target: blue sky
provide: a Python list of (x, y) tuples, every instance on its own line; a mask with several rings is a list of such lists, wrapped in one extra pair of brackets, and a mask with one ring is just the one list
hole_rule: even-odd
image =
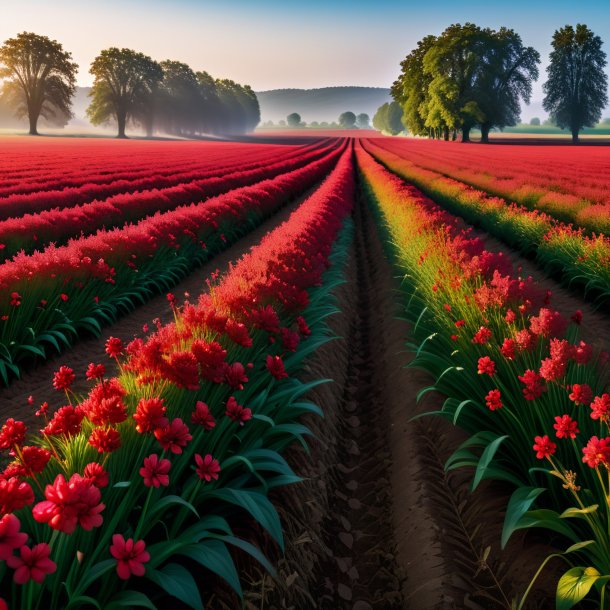
[(442, 0), (377, 0), (369, 2), (358, 0), (25, 0), (14, 1), (1, 0), (0, 41), (24, 30), (46, 34), (61, 41), (81, 66), (78, 84), (90, 84), (88, 65), (100, 49), (110, 46), (126, 46), (143, 51), (159, 60), (169, 58), (185, 61), (196, 69), (206, 69), (216, 77), (226, 77), (252, 85), (255, 90), (289, 87), (309, 88), (336, 85), (389, 86), (398, 73), (400, 62), (420, 38), (429, 33), (439, 34), (450, 23), (470, 21), (492, 27), (509, 26), (519, 32), (525, 43), (538, 49), (543, 59), (540, 81), (535, 89), (534, 99), (542, 99), (541, 86), (553, 31), (566, 23), (585, 22), (607, 42), (606, 50), (610, 52), (610, 1), (526, 0), (474, 0), (465, 2)]

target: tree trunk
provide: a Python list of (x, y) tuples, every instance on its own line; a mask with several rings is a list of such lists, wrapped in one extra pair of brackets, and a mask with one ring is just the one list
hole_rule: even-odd
[(449, 141), (449, 129), (446, 125), (443, 129), (443, 137), (445, 141)]
[(453, 129), (452, 134), (452, 141), (456, 141), (457, 139), (457, 130), (455, 129)]
[(38, 115), (33, 112), (30, 112), (28, 116), (29, 120), (29, 135), (39, 135), (37, 129), (37, 127)]
[(572, 132), (572, 142), (573, 144), (577, 144), (579, 141), (579, 130), (577, 129), (573, 129)]
[(482, 124), (481, 127), (481, 142), (484, 143), (489, 143), (489, 138), (490, 126), (487, 124)]
[(127, 138), (125, 131), (126, 127), (126, 113), (120, 112), (122, 113), (117, 113), (118, 133), (116, 138), (123, 139)]
[(146, 118), (145, 129), (147, 138), (152, 138), (154, 133), (154, 118), (151, 114), (151, 116)]
[(470, 127), (463, 127), (462, 130), (462, 135), (461, 142), (465, 143), (470, 141), (469, 132), (470, 134)]

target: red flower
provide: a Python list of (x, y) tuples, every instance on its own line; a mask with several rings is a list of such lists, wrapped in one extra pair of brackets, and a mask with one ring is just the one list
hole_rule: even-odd
[(542, 377), (533, 371), (531, 370), (526, 370), (523, 375), (517, 378), (526, 386), (523, 390), (523, 394), (526, 400), (534, 400), (540, 397), (546, 389), (546, 387), (542, 381)]
[(83, 477), (87, 479), (94, 485), (99, 488), (105, 488), (109, 483), (109, 476), (107, 472), (102, 465), (96, 462), (90, 462), (85, 468), (83, 473)]
[(305, 320), (302, 316), (298, 316), (296, 320), (298, 326), (299, 332), (302, 336), (307, 336), (311, 335), (311, 331), (308, 326)]
[(21, 299), (22, 299), (21, 295), (17, 292), (12, 292), (10, 296), (11, 297), (10, 304), (12, 306), (17, 307), (21, 305)]
[(0, 610), (8, 610), (8, 606), (6, 602), (1, 598), (0, 599)]
[(20, 445), (23, 443), (27, 429), (23, 422), (14, 420), (12, 417), (6, 420), (4, 425), (0, 430), (0, 450), (9, 449), (16, 445)]
[(295, 352), (299, 344), (300, 340), (299, 334), (288, 329), (283, 327), (281, 330), (282, 343), (283, 343), (285, 349), (292, 352)]
[(498, 409), (503, 406), (501, 399), (501, 394), (498, 389), (494, 389), (489, 391), (485, 398), (486, 400), (486, 404), (489, 409), (493, 411)]
[(84, 417), (84, 413), (80, 407), (64, 406), (57, 411), (52, 419), (43, 430), (43, 434), (51, 436), (61, 435), (70, 436), (78, 434), (81, 428), (81, 424)]
[(23, 446), (20, 451), (22, 464), (26, 472), (26, 476), (32, 476), (43, 471), (51, 457), (51, 452), (43, 448), (35, 446)]
[(583, 449), (583, 456), (582, 461), (592, 468), (595, 468), (602, 463), (607, 465), (610, 461), (610, 436), (600, 440), (596, 435), (591, 438)]
[(168, 474), (171, 467), (171, 462), (167, 459), (159, 459), (158, 455), (152, 453), (150, 456), (144, 459), (144, 466), (139, 471), (141, 476), (143, 477), (145, 486), (158, 488), (162, 485), (165, 486), (169, 485), (169, 478)]
[(120, 434), (115, 428), (95, 428), (92, 432), (88, 440), (89, 444), (96, 448), (101, 453), (110, 453), (121, 447), (121, 439)]
[(231, 340), (235, 343), (243, 347), (252, 347), (252, 340), (249, 335), (247, 327), (242, 323), (232, 319), (228, 319), (225, 327), (225, 331)]
[(580, 325), (582, 321), (583, 317), (582, 311), (580, 310), (576, 310), (574, 314), (571, 316), (571, 320), (577, 324), (578, 325)]
[(565, 320), (558, 311), (554, 311), (547, 308), (541, 308), (537, 317), (532, 316), (530, 319), (530, 329), (533, 334), (544, 337), (554, 336), (555, 337), (562, 335), (567, 325)]
[(501, 347), (501, 352), (504, 357), (508, 360), (514, 360), (516, 353), (516, 349), (515, 340), (509, 338), (505, 338), (503, 343)]
[(577, 405), (584, 405), (586, 406), (591, 404), (593, 398), (593, 394), (592, 390), (589, 385), (585, 384), (573, 384), (571, 387), (571, 392), (569, 398)]
[(555, 416), (555, 422), (556, 422), (553, 426), (556, 431), (556, 436), (559, 438), (569, 438), (574, 439), (579, 432), (578, 425), (576, 421), (572, 419), (569, 415), (566, 414), (562, 416)]
[(541, 363), (540, 371), (539, 372), (541, 377), (547, 381), (559, 381), (566, 373), (567, 362), (553, 358), (545, 358)]
[(12, 556), (7, 559), (7, 565), (15, 570), (13, 578), (14, 582), (18, 584), (23, 585), (32, 580), (38, 583), (42, 583), (47, 575), (55, 572), (57, 567), (55, 563), (50, 558), (50, 554), (51, 550), (49, 545), (45, 543), (40, 543), (30, 548), (24, 545), (20, 549), (20, 556)]
[(487, 374), (492, 376), (496, 373), (495, 363), (490, 357), (487, 356), (479, 358), (478, 363), (478, 374)]
[(224, 368), (224, 375), (226, 383), (233, 388), (239, 390), (243, 390), (244, 384), (248, 382), (248, 378), (245, 374), (245, 368), (241, 363), (237, 362), (232, 365), (225, 363)]
[(277, 379), (281, 379), (289, 376), (288, 375), (285, 370), (283, 361), (280, 356), (274, 356), (268, 355), (266, 359), (266, 366), (269, 371), (273, 377)]
[(174, 308), (176, 303), (176, 298), (174, 294), (172, 293), (167, 293), (166, 298), (172, 308)]
[(515, 313), (512, 309), (508, 309), (505, 316), (505, 321), (510, 324), (514, 322), (516, 318), (516, 314)]
[(123, 353), (124, 347), (122, 342), (119, 338), (111, 337), (106, 341), (105, 350), (108, 355), (113, 358), (117, 358)]
[(68, 301), (69, 297), (67, 294), (63, 293), (60, 296), (61, 300), (65, 302)]
[(99, 364), (89, 363), (86, 373), (86, 378), (90, 380), (102, 379), (106, 372), (106, 368), (103, 364)]
[(158, 428), (164, 428), (170, 423), (165, 416), (166, 408), (163, 403), (163, 399), (155, 398), (149, 399), (141, 399), (136, 407), (136, 411), (133, 417), (137, 424), (135, 429), (140, 433), (154, 432)]
[(198, 362), (194, 354), (188, 351), (182, 351), (180, 352), (173, 352), (170, 356), (167, 365), (167, 376), (179, 387), (183, 387), (189, 390), (196, 390), (200, 387)]
[(48, 402), (43, 402), (40, 406), (40, 408), (34, 414), (38, 417), (46, 416), (48, 412), (49, 406)]
[(116, 570), (119, 577), (123, 580), (127, 580), (131, 575), (138, 576), (143, 576), (145, 572), (144, 564), (150, 560), (150, 555), (146, 550), (146, 545), (144, 541), (140, 540), (136, 542), (131, 538), (125, 540), (123, 536), (119, 534), (114, 534), (112, 540), (112, 544), (110, 547), (110, 553), (117, 561), (117, 565)]
[(465, 320), (461, 319), (455, 322), (455, 326), (458, 328), (463, 327), (465, 324)]
[(75, 472), (67, 482), (62, 474), (57, 475), (52, 485), (47, 485), (45, 489), (46, 501), (38, 502), (31, 511), (34, 519), (40, 523), (47, 523), (54, 529), (68, 534), (73, 533), (79, 523), (87, 531), (102, 525), (103, 518), (100, 514), (106, 506), (100, 502), (101, 492), (89, 478), (84, 478)]
[(251, 311), (251, 315), (254, 325), (270, 333), (279, 333), (279, 319), (277, 313), (271, 305), (268, 305), (263, 308)]
[(196, 471), (200, 479), (210, 482), (212, 479), (217, 480), (221, 469), (218, 460), (215, 459), (209, 454), (202, 458), (201, 454), (195, 454), (195, 459), (197, 466)]
[(572, 356), (574, 360), (577, 364), (587, 364), (590, 360), (592, 358), (593, 352), (592, 348), (584, 342), (580, 341), (578, 345), (573, 346)]
[(186, 425), (180, 418), (175, 418), (169, 425), (162, 428), (157, 428), (154, 432), (155, 436), (164, 450), (168, 450), (176, 454), (181, 454), (183, 449), (192, 438)]
[(472, 340), (472, 343), (477, 344), (487, 344), (491, 338), (492, 334), (490, 330), (482, 326), (475, 334)]
[(602, 396), (598, 396), (594, 398), (590, 406), (591, 410), (591, 419), (600, 419), (603, 421), (608, 418), (608, 414), (610, 410), (610, 395), (605, 392)]
[(250, 408), (245, 408), (237, 403), (236, 399), (232, 395), (227, 401), (225, 414), (231, 419), (236, 422), (238, 422), (240, 426), (243, 426), (245, 422), (252, 418), (252, 412)]
[(536, 451), (536, 457), (539, 459), (543, 459), (549, 457), (555, 453), (556, 449), (556, 444), (549, 440), (548, 434), (543, 436), (536, 436), (534, 440), (535, 440), (535, 444), (533, 446), (534, 451)]
[(16, 477), (4, 478), (0, 477), (0, 514), (4, 514), (11, 513), (22, 508), (27, 505), (31, 504), (34, 500), (34, 494), (30, 485), (26, 482), (21, 481)]
[(61, 366), (57, 372), (55, 372), (53, 380), (53, 386), (57, 391), (65, 390), (69, 390), (72, 384), (75, 379), (75, 375), (72, 368), (65, 366)]
[(201, 401), (197, 401), (195, 409), (191, 415), (191, 423), (203, 426), (205, 430), (210, 430), (214, 428), (216, 424), (214, 418), (209, 409), (208, 405)]
[(216, 383), (221, 383), (225, 377), (225, 359), (227, 355), (227, 351), (217, 342), (207, 342), (200, 340), (194, 340), (191, 346), (191, 351), (196, 358), (201, 368), (201, 377), (206, 380)]
[(13, 555), (13, 551), (24, 545), (27, 541), (28, 535), (20, 532), (20, 521), (14, 514), (5, 514), (0, 520), (0, 561), (5, 561)]

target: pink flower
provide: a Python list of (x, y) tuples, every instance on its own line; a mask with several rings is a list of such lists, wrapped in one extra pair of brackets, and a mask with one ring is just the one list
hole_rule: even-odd
[(591, 438), (583, 449), (583, 456), (582, 461), (592, 468), (595, 468), (603, 463), (608, 464), (610, 460), (610, 437), (600, 439), (596, 436), (591, 437)]
[(571, 392), (568, 398), (573, 401), (577, 405), (584, 405), (586, 406), (591, 404), (593, 398), (593, 394), (592, 390), (589, 385), (585, 384), (573, 384), (571, 388)]
[(155, 454), (151, 454), (150, 456), (144, 459), (144, 465), (139, 471), (144, 481), (144, 485), (148, 487), (154, 486), (156, 489), (162, 485), (166, 487), (169, 483), (169, 478), (168, 474), (171, 467), (171, 462), (167, 459), (159, 459), (159, 456)]
[(591, 416), (592, 419), (599, 419), (603, 421), (608, 418), (608, 414), (610, 410), (610, 394), (604, 393), (603, 395), (595, 397), (590, 405), (591, 411), (592, 409)]
[(14, 514), (5, 514), (0, 520), (0, 561), (5, 561), (13, 555), (13, 551), (24, 545), (27, 541), (28, 535), (20, 532), (20, 521)]
[(102, 465), (96, 462), (90, 462), (85, 468), (83, 473), (83, 477), (91, 481), (92, 484), (99, 488), (105, 488), (109, 483), (109, 477), (108, 473), (102, 466)]
[(57, 567), (55, 563), (50, 558), (50, 554), (51, 550), (49, 545), (45, 543), (40, 543), (30, 548), (24, 545), (20, 549), (20, 556), (12, 556), (7, 559), (7, 565), (15, 570), (13, 578), (14, 582), (18, 584), (23, 585), (32, 580), (38, 583), (42, 583), (47, 575), (55, 572)]
[(119, 534), (114, 534), (112, 540), (112, 544), (110, 547), (110, 553), (117, 561), (116, 571), (120, 579), (127, 580), (131, 575), (138, 576), (143, 576), (145, 572), (144, 564), (150, 560), (150, 555), (146, 550), (146, 545), (144, 541), (140, 540), (136, 542), (131, 538), (125, 540), (123, 536)]
[(579, 432), (578, 425), (576, 421), (572, 419), (569, 415), (566, 414), (562, 416), (555, 416), (555, 422), (556, 422), (553, 426), (556, 431), (556, 436), (559, 438), (569, 438), (574, 439)]
[(555, 453), (556, 449), (556, 444), (549, 439), (548, 434), (543, 436), (535, 436), (535, 442), (533, 448), (536, 453), (536, 457), (539, 459), (543, 459), (549, 457)]
[(168, 450), (176, 454), (181, 454), (183, 449), (192, 438), (186, 425), (180, 418), (175, 418), (169, 425), (162, 428), (157, 428), (154, 432), (155, 436), (164, 450)]
[(217, 480), (221, 469), (218, 460), (214, 459), (209, 453), (204, 457), (196, 453), (195, 458), (197, 466), (196, 471), (200, 479), (210, 482), (212, 479)]

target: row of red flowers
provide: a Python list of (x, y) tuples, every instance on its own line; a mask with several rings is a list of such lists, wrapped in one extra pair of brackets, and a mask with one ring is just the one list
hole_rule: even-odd
[[(309, 293), (323, 288), (332, 251), (353, 201), (354, 185), (351, 151), (345, 151), (331, 175), (296, 211), (228, 272), (197, 305), (176, 306), (176, 323), (160, 329), (145, 342), (136, 339), (126, 346), (118, 337), (107, 340), (106, 353), (120, 364), (121, 376), (108, 379), (104, 364), (90, 364), (85, 375), (94, 385), (87, 398), (78, 401), (71, 391), (76, 372), (66, 367), (59, 368), (52, 381), (56, 391), (65, 393), (68, 404), (51, 414), (43, 404), (36, 414), (45, 421), (40, 435), (28, 435), (23, 423), (9, 419), (0, 430), (0, 450), (9, 451), (13, 460), (0, 476), (0, 591), (14, 609), (78, 607), (93, 596), (100, 607), (127, 599), (145, 600), (150, 608), (156, 599), (173, 595), (194, 608), (202, 607), (196, 582), (176, 557), (189, 557), (234, 584), (231, 557), (217, 545), (233, 544), (260, 557), (254, 546), (233, 536), (231, 522), (241, 523), (248, 512), (281, 544), (278, 516), (266, 496), (266, 491), (295, 477), (281, 455), (282, 449), (306, 430), (297, 421), (300, 415), (314, 408), (296, 400), (307, 388), (292, 378), (305, 354), (302, 345), (313, 334), (317, 343), (324, 334), (322, 314), (309, 305)], [(224, 561), (209, 563), (206, 550)]]
[[(604, 550), (610, 548), (610, 536), (605, 525), (610, 514), (605, 478), (610, 468), (610, 438), (606, 438), (610, 416), (610, 397), (606, 392), (608, 354), (578, 338), (578, 332), (584, 316), (577, 310), (569, 320), (552, 307), (552, 295), (530, 278), (520, 277), (504, 253), (488, 251), (481, 239), (473, 236), (468, 226), (395, 177), (358, 146), (357, 157), (371, 199), (380, 209), (395, 248), (397, 263), (407, 274), (408, 317), (414, 321), (414, 334), (421, 344), (414, 364), (429, 369), (436, 377), (435, 389), (448, 396), (440, 414), (472, 434), (447, 463), (448, 469), (470, 465), (475, 469), (474, 488), (485, 478), (502, 478), (517, 487), (507, 509), (503, 544), (515, 530), (533, 525), (548, 527), (566, 537), (558, 544), (584, 543), (572, 550), (581, 563), (558, 584), (558, 599), (568, 608), (578, 600), (569, 596), (567, 582), (590, 570), (600, 577), (610, 571), (610, 558)], [(576, 510), (585, 524), (569, 525), (562, 518), (563, 512)], [(546, 510), (527, 513), (535, 500)], [(541, 458), (549, 461), (549, 470), (539, 468)], [(589, 591), (578, 589), (583, 598)]]

